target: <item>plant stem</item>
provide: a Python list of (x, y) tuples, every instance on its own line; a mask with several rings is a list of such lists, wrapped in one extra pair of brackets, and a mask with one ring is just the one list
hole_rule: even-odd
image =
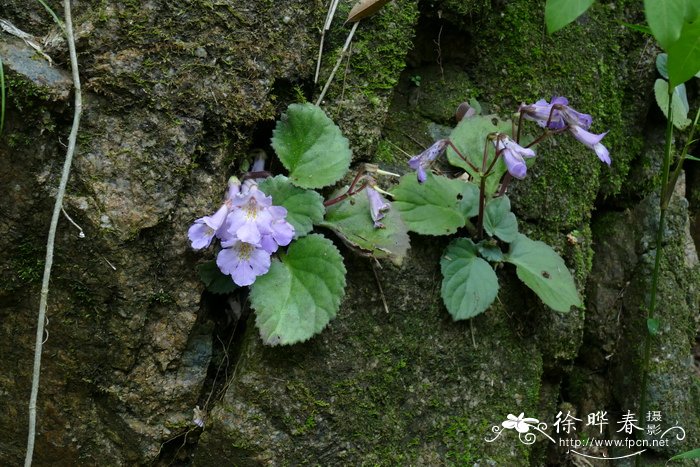
[[(697, 127), (700, 116), (700, 108), (699, 106), (692, 126), (688, 137), (688, 141), (685, 146), (678, 161), (677, 162), (673, 172), (670, 177), (669, 182), (674, 188), (678, 178), (683, 167), (683, 163), (687, 155), (688, 149), (690, 145), (693, 140), (695, 129)], [(668, 206), (670, 199), (673, 190), (666, 192), (662, 200), (665, 206)]]
[[(671, 161), (672, 140), (673, 130), (673, 124), (671, 108), (673, 96), (673, 89), (669, 89), (668, 118), (666, 133), (665, 148), (662, 169), (662, 175), (659, 204), (660, 210), (659, 221), (656, 234), (656, 249), (649, 304), (645, 325), (645, 337), (643, 357), (641, 389), (639, 409), (640, 417), (643, 417), (646, 411), (647, 400), (646, 401), (652, 336), (648, 329), (648, 321), (654, 318), (658, 285), (659, 281), (661, 260), (663, 249), (663, 233), (668, 203), (663, 203), (668, 192), (669, 199), (674, 187), (669, 184), (669, 176)], [(636, 463), (637, 466), (641, 465), (641, 458), (637, 456)]]
[(76, 50), (73, 32), (70, 5), (70, 0), (64, 0), (65, 32), (69, 50), (73, 83), (75, 92), (74, 99), (74, 116), (65, 160), (53, 211), (47, 242), (46, 256), (43, 277), (37, 325), (31, 395), (29, 405), (29, 421), (27, 445), (25, 460), (25, 467), (31, 467), (36, 434), (36, 409), (40, 377), (42, 352), (50, 276), (53, 260), (53, 252), (58, 221), (74, 155), (82, 107), (81, 91)]

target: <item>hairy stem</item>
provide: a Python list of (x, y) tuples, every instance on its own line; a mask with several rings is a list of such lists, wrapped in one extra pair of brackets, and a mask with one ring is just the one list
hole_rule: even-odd
[(53, 260), (53, 253), (58, 220), (60, 216), (62, 204), (69, 176), (75, 149), (82, 107), (81, 91), (70, 6), (70, 0), (64, 0), (65, 28), (65, 33), (69, 49), (73, 83), (75, 91), (74, 100), (74, 116), (61, 178), (55, 202), (47, 241), (45, 265), (44, 269), (37, 325), (31, 393), (29, 405), (29, 421), (25, 467), (31, 466), (32, 462), (36, 433), (36, 421), (37, 403), (41, 366), (41, 357), (43, 342), (50, 277)]
[[(661, 191), (659, 203), (660, 209), (659, 221), (656, 234), (656, 249), (649, 304), (647, 311), (647, 319), (645, 323), (645, 335), (642, 370), (642, 379), (640, 389), (640, 397), (639, 412), (641, 417), (646, 412), (648, 376), (652, 336), (648, 329), (648, 321), (654, 318), (656, 305), (657, 292), (659, 280), (661, 259), (663, 250), (663, 235), (667, 206), (664, 202), (666, 195), (673, 191), (674, 187), (669, 185), (669, 176), (671, 161), (672, 140), (673, 130), (673, 124), (671, 108), (673, 96), (673, 89), (669, 87), (668, 119), (666, 133), (665, 148), (662, 169)], [(637, 466), (641, 465), (641, 458), (637, 456), (636, 463)]]

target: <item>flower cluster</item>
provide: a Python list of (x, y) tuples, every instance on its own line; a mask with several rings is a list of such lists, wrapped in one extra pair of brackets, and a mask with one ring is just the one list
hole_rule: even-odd
[(564, 97), (553, 97), (550, 103), (543, 99), (531, 105), (521, 105), (519, 109), (524, 118), (536, 122), (539, 126), (552, 130), (567, 130), (579, 141), (594, 151), (600, 160), (610, 165), (611, 161), (608, 149), (600, 142), (607, 133), (595, 134), (588, 132), (592, 123), (591, 115), (581, 113), (568, 106), (568, 100)]
[(219, 252), (216, 262), (222, 273), (230, 275), (235, 283), (240, 286), (251, 285), (257, 277), (268, 272), (271, 262), (270, 257), (279, 247), (288, 245), (294, 237), (294, 227), (286, 221), (287, 211), (284, 207), (272, 205), (272, 198), (259, 190), (256, 182), (250, 179), (243, 184), (235, 177), (231, 177), (228, 184), (228, 190), (224, 203), (213, 215), (200, 218), (189, 228), (188, 235), (194, 250), (209, 247), (214, 237), (220, 239), (223, 249)]

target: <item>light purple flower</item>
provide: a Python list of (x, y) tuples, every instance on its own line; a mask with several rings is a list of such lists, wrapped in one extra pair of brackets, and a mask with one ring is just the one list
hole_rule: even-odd
[(239, 194), (241, 183), (236, 177), (231, 177), (228, 182), (228, 190), (223, 205), (211, 216), (206, 216), (196, 220), (194, 224), (188, 229), (188, 236), (192, 244), (192, 248), (198, 250), (209, 246), (214, 236), (221, 238), (226, 237), (227, 221), (227, 216), (230, 211), (232, 204), (232, 199)]
[(267, 196), (256, 187), (258, 186), (253, 184), (245, 194), (237, 196), (233, 201), (233, 208), (227, 219), (228, 225), (228, 233), (233, 236), (244, 242), (258, 245), (261, 240), (262, 233), (269, 230), (269, 226), (272, 220), (272, 216), (268, 208), (272, 205), (272, 198)]
[(188, 233), (192, 248), (198, 250), (209, 246), (214, 236), (221, 228), (225, 221), (229, 211), (227, 205), (223, 204), (212, 216), (207, 216), (197, 219), (193, 225), (189, 228)]
[(588, 114), (581, 113), (570, 107), (566, 106), (562, 110), (562, 116), (564, 120), (570, 127), (575, 126), (581, 127), (586, 130), (589, 129), (592, 123), (592, 116)]
[(528, 158), (535, 157), (535, 153), (532, 149), (524, 148), (506, 136), (501, 134), (494, 142), (497, 151), (503, 158), (509, 173), (515, 178), (522, 180), (526, 177), (527, 167), (524, 158)]
[[(519, 109), (525, 119), (536, 122), (539, 126), (544, 128), (547, 125), (547, 128), (554, 130), (564, 128), (565, 124), (560, 111), (552, 107), (555, 105), (568, 105), (568, 100), (564, 97), (553, 97), (551, 104), (544, 99), (538, 100), (535, 104), (525, 105), (521, 105)], [(549, 126), (547, 124), (549, 119)]]
[(272, 219), (268, 227), (264, 231), (261, 240), (261, 246), (269, 252), (272, 253), (278, 249), (278, 246), (286, 246), (294, 239), (295, 229), (290, 223), (286, 221), (287, 211), (284, 207), (278, 206), (270, 206), (268, 209)]
[(607, 132), (597, 135), (586, 131), (581, 127), (574, 125), (569, 128), (572, 135), (579, 141), (588, 147), (594, 150), (599, 159), (610, 166), (611, 162), (608, 149), (601, 143), (602, 138), (607, 134)]
[(231, 275), (234, 282), (239, 286), (247, 286), (255, 282), (257, 276), (263, 275), (267, 273), (271, 265), (270, 254), (264, 249), (255, 245), (237, 240), (233, 240), (228, 247), (221, 250), (218, 255), (216, 262), (219, 268), (224, 274)]
[(370, 186), (367, 186), (366, 191), (370, 206), (370, 213), (371, 217), (374, 222), (374, 228), (382, 228), (385, 226), (380, 221), (385, 215), (385, 214), (391, 207), (390, 203), (381, 196), (375, 189)]
[(430, 165), (445, 149), (448, 143), (447, 139), (438, 140), (438, 141), (421, 153), (411, 158), (408, 163), (411, 168), (417, 171), (417, 176), (419, 183), (424, 183), (427, 178), (427, 174), (426, 170)]

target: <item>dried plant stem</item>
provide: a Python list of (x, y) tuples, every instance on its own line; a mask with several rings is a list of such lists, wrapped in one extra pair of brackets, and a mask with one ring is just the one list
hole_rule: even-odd
[(319, 75), (321, 62), (323, 51), (325, 36), (326, 33), (330, 28), (339, 0), (331, 0), (324, 25), (322, 30), (317, 61), (316, 69), (314, 79), (314, 84), (318, 82)]
[(347, 50), (348, 50), (350, 43), (359, 24), (359, 20), (358, 22), (354, 23), (352, 28), (341, 51), (340, 55), (320, 95), (316, 102), (316, 105), (319, 106), (323, 100), (337, 71), (341, 64)]
[(35, 346), (34, 362), (31, 393), (29, 405), (29, 424), (26, 455), (25, 460), (25, 467), (31, 467), (36, 435), (36, 423), (37, 401), (40, 377), (42, 348), (50, 277), (51, 272), (56, 231), (74, 153), (82, 108), (81, 92), (71, 15), (70, 0), (64, 0), (65, 33), (69, 49), (73, 83), (75, 91), (74, 104), (74, 115), (72, 127), (69, 138), (69, 142), (61, 178), (56, 198), (47, 241), (46, 255), (40, 300)]

